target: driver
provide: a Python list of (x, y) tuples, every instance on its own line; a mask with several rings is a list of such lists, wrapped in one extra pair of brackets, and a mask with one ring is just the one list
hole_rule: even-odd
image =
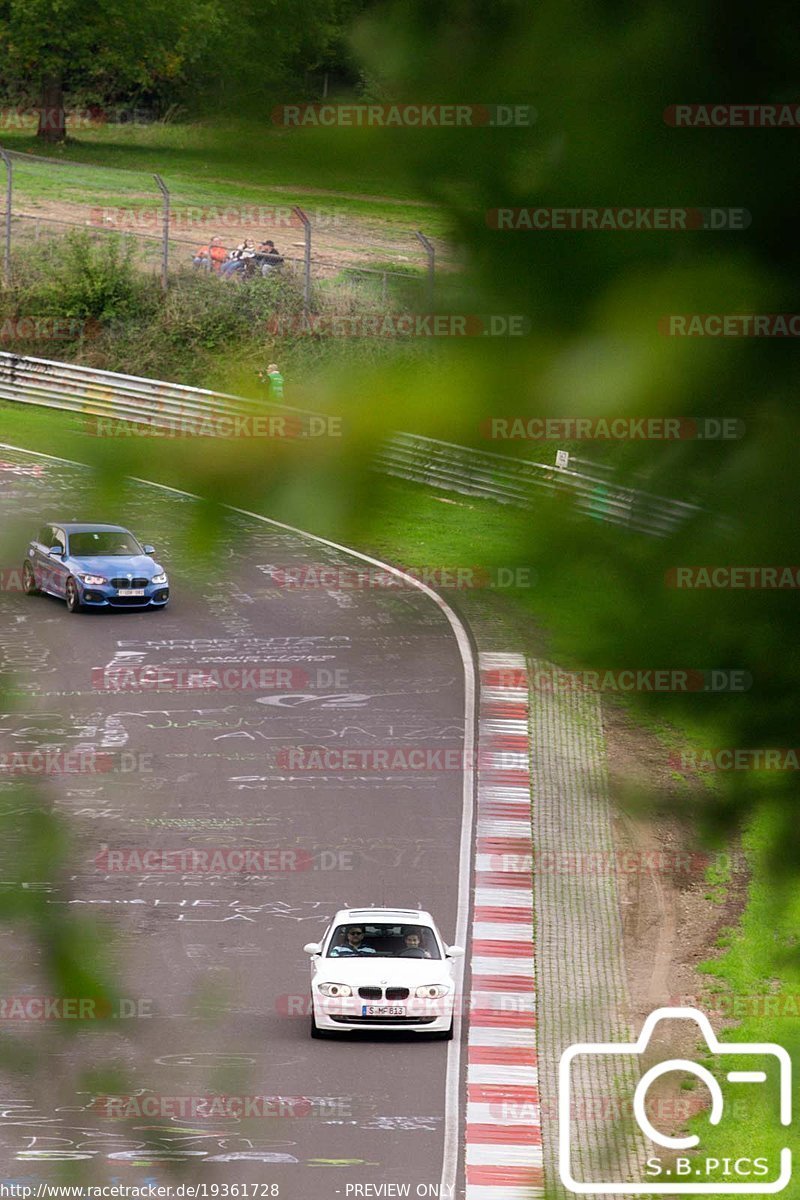
[(410, 930), (405, 934), (404, 941), (404, 948), (400, 953), (401, 957), (431, 958), (430, 952), (422, 947), (422, 943), (420, 933), (414, 930)]
[(375, 948), (364, 944), (364, 927), (357, 925), (348, 927), (344, 944), (334, 947), (331, 951), (331, 957), (359, 955), (376, 955)]

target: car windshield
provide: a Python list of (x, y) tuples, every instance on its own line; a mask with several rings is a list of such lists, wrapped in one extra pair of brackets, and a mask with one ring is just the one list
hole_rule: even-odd
[(131, 534), (125, 531), (89, 531), (72, 533), (69, 538), (69, 544), (70, 554), (76, 556), (122, 556), (139, 555), (143, 553), (142, 548)]
[(365, 956), (434, 959), (442, 959), (434, 932), (429, 926), (394, 923), (377, 923), (367, 922), (341, 925), (335, 929), (328, 946), (327, 957), (342, 957)]

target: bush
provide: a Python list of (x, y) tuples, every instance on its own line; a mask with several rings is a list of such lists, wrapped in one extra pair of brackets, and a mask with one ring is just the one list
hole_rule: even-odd
[[(273, 357), (296, 379), (307, 378), (350, 360), (375, 361), (396, 355), (425, 356), (431, 347), (382, 337), (352, 338), (307, 333), (290, 323), (278, 333), (270, 326), (270, 318), (299, 317), (303, 311), (303, 279), (289, 270), (263, 277), (227, 280), (187, 267), (172, 275), (166, 296), (162, 291), (159, 277), (136, 260), (132, 240), (80, 231), (27, 244), (13, 255), (13, 286), (0, 294), (0, 348), (21, 354), (79, 361), (85, 365), (195, 385), (227, 388), (230, 378), (242, 386)], [(384, 297), (372, 287), (342, 279), (315, 281), (314, 310), (327, 317), (389, 316), (397, 307), (397, 296)], [(63, 331), (56, 341), (21, 331), (18, 318), (74, 319), (76, 329)], [(418, 280), (409, 285), (419, 290)]]
[(26, 315), (73, 318), (106, 322), (125, 318), (138, 308), (142, 300), (143, 280), (136, 270), (133, 259), (134, 251), (131, 245), (112, 233), (95, 242), (84, 230), (77, 230), (38, 246), (30, 247), (21, 255), (15, 256), (16, 298), (25, 305)]

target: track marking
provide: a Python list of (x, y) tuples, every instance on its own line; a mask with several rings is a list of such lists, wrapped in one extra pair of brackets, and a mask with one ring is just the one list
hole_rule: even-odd
[[(469, 933), (470, 882), (472, 863), (475, 773), (476, 681), (477, 668), (469, 635), (455, 611), (432, 588), (399, 569), (363, 553), (268, 517), (231, 505), (223, 504), (229, 510), (341, 552), (386, 571), (416, 588), (433, 601), (446, 617), (454, 634), (463, 665), (465, 702), (464, 727), (464, 763), (462, 795), (462, 818), (459, 852), (457, 914), (454, 943), (466, 947)], [(454, 1036), (448, 1047), (445, 1080), (445, 1104), (443, 1162), (440, 1189), (441, 1196), (454, 1196), (458, 1169), (460, 1142), (461, 1091), (460, 1087), (462, 1006), (456, 1004), (454, 1014)], [(0, 442), (0, 448), (90, 470), (91, 465)], [(134, 481), (177, 495), (203, 502), (202, 496), (140, 477), (129, 477)], [(463, 995), (463, 961), (456, 960), (456, 995)]]
[(544, 1195), (541, 1117), (539, 1098), (534, 943), (529, 705), (526, 661), (520, 654), (479, 654), (481, 684), (479, 722), (478, 810), (471, 957), (470, 1023), (468, 1041), (465, 1200), (533, 1200)]

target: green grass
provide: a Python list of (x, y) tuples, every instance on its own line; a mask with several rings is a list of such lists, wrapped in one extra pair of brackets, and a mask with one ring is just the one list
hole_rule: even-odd
[(16, 207), (59, 201), (111, 207), (120, 205), (141, 208), (161, 202), (151, 173), (160, 172), (173, 194), (173, 205), (210, 207), (239, 204), (286, 207), (293, 204), (379, 223), (394, 231), (422, 229), (433, 236), (445, 236), (448, 228), (442, 208), (419, 199), (403, 184), (387, 181), (387, 174), (369, 153), (354, 153), (352, 136), (347, 143), (351, 152), (339, 154), (329, 135), (312, 130), (287, 130), (244, 123), (155, 123), (147, 125), (110, 125), (81, 129), (63, 146), (47, 147), (25, 130), (3, 130), (3, 144), (9, 150), (45, 157), (48, 163), (15, 162)]
[[(800, 963), (797, 932), (800, 927), (800, 896), (778, 889), (767, 849), (775, 844), (775, 813), (768, 806), (759, 811), (743, 840), (753, 870), (746, 905), (740, 924), (719, 939), (720, 956), (699, 965), (709, 980), (708, 994), (702, 998), (700, 1007), (709, 1012), (715, 1031), (723, 1042), (775, 1043), (786, 1048), (795, 1063), (800, 1053)], [(779, 1125), (775, 1067), (764, 1067), (769, 1073), (769, 1084), (727, 1084), (722, 1090), (728, 1102), (722, 1122), (714, 1128), (702, 1114), (688, 1122), (690, 1130), (700, 1136), (703, 1154), (721, 1159), (758, 1154), (775, 1164), (782, 1146), (796, 1146), (796, 1135)], [(716, 1071), (755, 1068), (754, 1060), (742, 1056), (735, 1060), (717, 1060)], [(730, 1017), (737, 1023), (720, 1034), (721, 1017)], [(709, 1056), (700, 1060), (713, 1067)], [(711, 1178), (721, 1182), (722, 1174)], [(717, 885), (724, 890), (723, 879)]]
[[(753, 870), (745, 910), (737, 928), (723, 932), (716, 949), (721, 952), (701, 965), (709, 989), (699, 1005), (711, 1014), (712, 1024), (723, 1041), (775, 1042), (800, 1055), (800, 1017), (796, 1001), (800, 994), (800, 962), (797, 931), (800, 927), (800, 894), (782, 891), (767, 855), (775, 843), (776, 811), (765, 804), (747, 831), (743, 844)], [(317, 509), (315, 523), (304, 524), (319, 534), (334, 536), (400, 564), (418, 568), (433, 564), (441, 567), (519, 565), (519, 530), (527, 515), (483, 502), (403, 485), (389, 484), (369, 511), (343, 527), (341, 513)], [(702, 1115), (692, 1119), (688, 1126), (700, 1135), (703, 1152), (721, 1159), (754, 1153), (773, 1156), (785, 1142), (785, 1134), (777, 1122), (775, 1091), (761, 1085), (727, 1085), (723, 1090), (728, 1097), (734, 1087), (739, 1101), (729, 1106), (722, 1124), (714, 1129)], [(0, 429), (6, 442), (85, 460), (88, 442), (77, 417), (9, 404), (0, 405)], [(203, 493), (204, 480), (198, 478), (198, 461), (185, 446), (155, 446), (146, 468), (136, 467), (149, 478)], [(638, 714), (668, 748), (682, 748), (702, 740), (702, 730), (664, 722)], [(247, 496), (237, 481), (238, 492), (227, 491), (223, 499), (303, 524), (302, 514), (275, 511), (262, 481)], [(509, 605), (546, 624), (546, 604), (542, 610), (535, 586), (502, 589)], [(707, 879), (709, 903), (720, 905), (726, 900), (732, 877), (723, 865), (713, 865)], [(739, 1022), (736, 1029), (721, 1030), (720, 1013), (733, 1015)], [(741, 1061), (733, 1064), (741, 1069), (751, 1064)]]
[(0, 401), (0, 440), (29, 449), (35, 449), (43, 453), (63, 454), (64, 437), (78, 431), (80, 419), (77, 415), (59, 412), (11, 402)]
[[(711, 957), (699, 967), (708, 979), (709, 991), (700, 1001), (700, 1008), (710, 1013), (712, 1026), (722, 1041), (773, 1042), (785, 1047), (796, 1060), (800, 1053), (800, 957), (798, 953), (800, 922), (800, 893), (788, 898), (779, 891), (773, 866), (766, 858), (767, 848), (775, 846), (772, 812), (761, 808), (743, 842), (752, 872), (744, 913), (738, 926), (720, 936), (717, 957)], [(525, 515), (461, 497), (455, 504), (442, 503), (442, 497), (408, 488), (404, 505), (378, 512), (369, 547), (395, 561), (451, 565), (490, 557), (497, 562), (514, 554)], [(690, 1121), (689, 1129), (700, 1136), (702, 1153), (722, 1159), (757, 1153), (775, 1161), (782, 1146), (793, 1143), (778, 1123), (773, 1076), (768, 1087), (756, 1084), (725, 1084), (723, 1072), (731, 1066), (719, 1060), (715, 1074), (722, 1079), (725, 1099), (736, 1098), (719, 1126), (711, 1127), (703, 1114)], [(699, 749), (709, 740), (703, 724), (672, 723), (639, 706), (634, 698), (621, 698), (638, 725), (648, 729), (668, 751)], [(727, 900), (732, 879), (730, 864), (724, 855), (713, 856), (705, 877), (707, 903), (720, 907)], [(718, 772), (696, 772), (690, 783), (683, 774), (675, 773), (691, 805), (698, 783), (711, 797), (723, 787)], [(541, 605), (536, 588), (509, 590), (509, 602), (541, 621), (547, 605)], [(736, 1028), (722, 1031), (719, 1013), (741, 1018)], [(753, 1065), (741, 1059), (732, 1065), (742, 1070)], [(775, 1015), (777, 1005), (783, 1005), (783, 1015)], [(558, 618), (551, 613), (550, 624), (555, 627)]]
[[(115, 234), (97, 240), (84, 230), (71, 230), (64, 238), (48, 238), (21, 246), (12, 256), (12, 283), (0, 293), (0, 349), (41, 357), (85, 362), (89, 366), (256, 397), (264, 394), (255, 375), (270, 360), (279, 361), (296, 397), (298, 382), (317, 387), (334, 368), (424, 356), (429, 350), (420, 339), (360, 338), (308, 335), (293, 324), (302, 311), (302, 280), (291, 269), (270, 277), (230, 283), (187, 266), (172, 275), (169, 291), (163, 295), (158, 277), (145, 269), (132, 240)], [(389, 277), (367, 276), (368, 282), (325, 280), (312, 290), (314, 309), (322, 318), (369, 316), (377, 320), (411, 304), (418, 284), (403, 274)], [(71, 337), (53, 342), (31, 322), (43, 318), (75, 319)], [(307, 401), (295, 399), (295, 405), (309, 406)]]

